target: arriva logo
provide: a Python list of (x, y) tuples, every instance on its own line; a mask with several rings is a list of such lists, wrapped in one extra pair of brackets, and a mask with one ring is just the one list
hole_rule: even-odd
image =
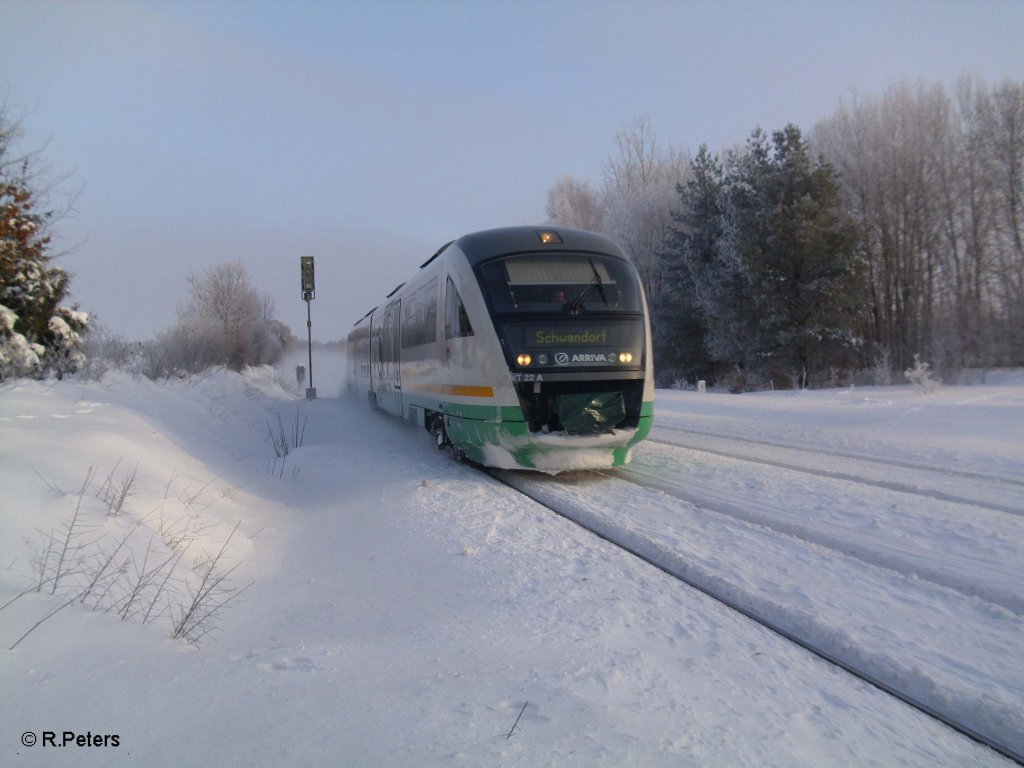
[(573, 353), (572, 355), (563, 352), (555, 353), (554, 359), (557, 365), (564, 366), (568, 365), (589, 364), (617, 363), (617, 356), (613, 353)]

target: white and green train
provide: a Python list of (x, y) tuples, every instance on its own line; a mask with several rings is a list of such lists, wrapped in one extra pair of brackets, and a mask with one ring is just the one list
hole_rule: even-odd
[(616, 466), (629, 462), (632, 448), (650, 432), (653, 416), (653, 368), (647, 303), (634, 265), (618, 245), (604, 236), (576, 229), (513, 227), (468, 234), (444, 246), (421, 266), (414, 278), (395, 289), (384, 302), (359, 320), (347, 340), (349, 388), (379, 407), (425, 428), (435, 436), (438, 447), (489, 467), (534, 469), (548, 472)]

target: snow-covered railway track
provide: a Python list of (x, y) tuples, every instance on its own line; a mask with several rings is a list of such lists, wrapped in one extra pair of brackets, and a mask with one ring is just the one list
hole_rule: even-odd
[[(733, 485), (731, 467), (716, 464), (717, 473), (701, 472), (696, 458), (703, 454), (791, 470), (777, 462), (763, 461), (669, 444), (668, 448), (655, 448), (640, 462), (623, 469), (603, 473), (644, 488), (657, 490), (683, 502), (822, 547), (870, 565), (952, 589), (969, 598), (980, 598), (1024, 617), (1024, 573), (1019, 580), (1007, 580), (1003, 563), (1016, 555), (1006, 547), (954, 549), (950, 549), (948, 537), (925, 529), (925, 522), (910, 510), (906, 511), (876, 492), (860, 496), (842, 486), (849, 481), (901, 494), (907, 491), (836, 474), (813, 472), (820, 480), (818, 487), (802, 487), (796, 492), (779, 489), (786, 481), (773, 471), (770, 478), (758, 480), (746, 472), (744, 484)], [(933, 506), (930, 512), (950, 520), (947, 530), (954, 530), (966, 540), (985, 528), (989, 507), (964, 511), (958, 505), (980, 506), (974, 502), (945, 499), (947, 509), (941, 513)], [(826, 509), (838, 497), (852, 509)], [(822, 492), (822, 484), (834, 486), (831, 492)], [(797, 495), (807, 504), (793, 504)]]
[[(813, 543), (741, 520), (728, 521), (733, 530), (723, 534), (721, 518), (662, 491), (610, 474), (586, 473), (550, 478), (503, 472), (491, 472), (499, 481), (804, 649), (1024, 766), (1024, 728), (1021, 724), (1016, 652), (1011, 647), (1002, 658), (987, 659), (985, 671), (964, 682), (948, 669), (930, 668), (924, 656), (935, 653), (954, 668), (970, 666), (976, 659), (954, 657), (971, 637), (989, 652), (998, 639), (984, 635), (989, 620), (1016, 622), (1024, 628), (1022, 617), (962, 596), (965, 612), (971, 603), (976, 615), (964, 615), (956, 607), (938, 622), (932, 621), (927, 589), (914, 592), (916, 579), (905, 574), (869, 573), (838, 551), (827, 551)], [(886, 620), (900, 624), (900, 616), (879, 617), (874, 597), (889, 592), (900, 593), (912, 611), (920, 612), (920, 636), (893, 642), (884, 637)], [(852, 606), (848, 592), (840, 598), (829, 592), (834, 585), (855, 583), (862, 603)], [(977, 682), (986, 677), (1004, 682), (1005, 688)], [(825, 568), (829, 578), (815, 579), (815, 574)], [(969, 637), (952, 637), (957, 627)], [(881, 614), (893, 608), (882, 605)]]
[(973, 505), (1005, 513), (1024, 516), (1024, 479), (930, 465), (924, 462), (872, 457), (849, 451), (805, 447), (756, 439), (745, 439), (686, 429), (660, 427), (650, 439), (651, 443), (685, 449), (829, 478), (845, 480), (903, 493), (909, 493), (940, 500)]
[(946, 464), (935, 464), (919, 459), (895, 458), (891, 454), (882, 458), (865, 450), (844, 449), (833, 447), (825, 448), (819, 445), (808, 446), (791, 441), (766, 439), (747, 436), (740, 436), (674, 424), (670, 421), (659, 421), (655, 427), (655, 433), (660, 433), (663, 438), (667, 433), (686, 439), (729, 441), (747, 446), (756, 445), (765, 446), (773, 451), (778, 449), (791, 450), (842, 459), (861, 460), (892, 467), (927, 470), (940, 473), (950, 473), (960, 477), (1018, 485), (1024, 487), (1024, 476), (1019, 477), (995, 472), (982, 472), (960, 468), (952, 470)]

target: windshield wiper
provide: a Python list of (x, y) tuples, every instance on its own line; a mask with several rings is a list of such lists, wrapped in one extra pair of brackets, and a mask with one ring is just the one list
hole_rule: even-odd
[(603, 286), (603, 282), (597, 269), (592, 259), (588, 259), (594, 275), (594, 277), (587, 285), (582, 288), (577, 296), (566, 307), (566, 312), (571, 315), (578, 315), (583, 307), (582, 302), (590, 293), (595, 287), (598, 288), (603, 302), (607, 305), (607, 298)]

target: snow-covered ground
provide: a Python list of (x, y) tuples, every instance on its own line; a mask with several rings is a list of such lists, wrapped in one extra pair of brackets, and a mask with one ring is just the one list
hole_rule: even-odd
[[(113, 373), (101, 382), (14, 382), (0, 388), (0, 605), (0, 648), (0, 765), (659, 766), (1006, 765), (1010, 762), (833, 667), (433, 448), (428, 434), (341, 396), (339, 360), (313, 358), (318, 401), (298, 399), (292, 360), (275, 380), (272, 372), (222, 373), (160, 384)], [(545, 481), (550, 492), (628, 533), (632, 540), (675, 557), (688, 572), (894, 676), (916, 692), (946, 703), (1021, 750), (1024, 715), (1024, 556), (1024, 375), (1005, 374), (970, 388), (947, 387), (926, 395), (908, 387), (746, 395), (658, 392), (654, 440), (637, 448), (632, 467), (600, 477), (572, 475)], [(200, 645), (170, 638), (207, 575), (222, 579), (185, 629)], [(107, 746), (48, 746), (47, 731), (58, 745), (69, 732)], [(290, 443), (282, 464), (274, 440)]]

